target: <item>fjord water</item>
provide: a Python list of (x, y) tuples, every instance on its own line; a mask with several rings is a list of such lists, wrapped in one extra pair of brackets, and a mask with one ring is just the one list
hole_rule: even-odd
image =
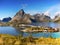
[[(43, 37), (41, 36), (46, 37), (52, 36), (54, 38), (60, 38), (60, 32), (51, 32), (53, 33), (47, 32), (49, 33), (43, 32), (35, 33), (27, 33), (23, 32), (23, 36), (25, 36), (25, 37), (30, 35), (31, 34), (32, 34), (33, 37)], [(19, 30), (13, 27), (7, 26), (9, 27), (0, 27), (0, 34), (7, 34), (14, 35), (18, 35), (22, 34)], [(43, 22), (45, 23), (35, 23), (32, 25), (41, 26), (47, 26), (55, 28), (57, 27), (58, 29), (60, 26), (60, 24), (49, 22), (51, 23), (47, 23)]]
[(60, 28), (60, 24), (59, 23), (49, 22), (42, 22), (38, 23), (32, 23), (31, 25), (39, 26), (48, 27), (59, 28)]
[(7, 27), (0, 27), (0, 34), (9, 34), (14, 35), (18, 35), (20, 33), (14, 28), (9, 26)]

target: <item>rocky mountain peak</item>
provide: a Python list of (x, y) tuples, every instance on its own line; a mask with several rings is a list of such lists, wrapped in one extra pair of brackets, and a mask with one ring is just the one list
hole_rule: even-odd
[(23, 9), (22, 8), (19, 12), (19, 14), (24, 15), (24, 13), (25, 13)]
[(15, 16), (23, 16), (25, 13), (23, 9), (22, 9), (18, 11)]
[(48, 16), (44, 15), (44, 13), (42, 14), (36, 14), (33, 16), (29, 14), (26, 14), (22, 8), (21, 10), (17, 12), (15, 16), (14, 16), (10, 22), (16, 23), (15, 22), (19, 23), (23, 23), (25, 24), (28, 23), (26, 24), (30, 23), (28, 24), (35, 22), (49, 22), (51, 18)]

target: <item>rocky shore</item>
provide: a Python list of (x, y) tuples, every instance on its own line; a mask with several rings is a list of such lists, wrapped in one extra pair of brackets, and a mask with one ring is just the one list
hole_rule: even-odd
[(57, 28), (47, 27), (35, 26), (32, 26), (28, 27), (23, 30), (20, 31), (27, 32), (59, 32), (59, 29)]

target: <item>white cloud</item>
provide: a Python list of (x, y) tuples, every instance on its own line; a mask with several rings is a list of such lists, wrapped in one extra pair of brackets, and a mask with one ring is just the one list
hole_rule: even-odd
[(49, 16), (53, 19), (55, 17), (56, 13), (59, 13), (60, 9), (60, 4), (57, 4), (52, 6), (44, 13), (48, 15), (50, 12), (50, 15)]
[(25, 8), (29, 5), (27, 4), (22, 4), (21, 7), (22, 8), (24, 9)]
[(60, 11), (58, 12), (56, 12), (55, 15), (60, 15)]
[(49, 16), (50, 15), (49, 11), (45, 12), (44, 11), (44, 15), (45, 15)]
[(37, 14), (41, 14), (41, 12), (39, 11), (32, 10), (34, 11), (30, 10), (26, 12), (32, 15)]

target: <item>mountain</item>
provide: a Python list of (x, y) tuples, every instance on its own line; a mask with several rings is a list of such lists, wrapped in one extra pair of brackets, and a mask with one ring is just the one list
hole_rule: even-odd
[(0, 19), (0, 24), (2, 22)]
[(60, 23), (60, 12), (56, 12), (55, 15), (56, 15), (54, 19), (53, 20), (54, 22), (59, 23)]
[(8, 22), (13, 18), (10, 17), (6, 17), (8, 18), (3, 18), (2, 22)]
[(21, 23), (31, 23), (30, 16), (30, 14), (26, 14), (22, 8), (20, 11), (16, 13), (16, 14), (12, 19), (10, 22), (14, 22)]
[(1, 23), (1, 18), (0, 21)]
[(40, 14), (35, 14), (34, 16), (36, 21), (39, 22), (47, 22), (51, 21), (51, 18), (48, 16), (44, 15), (44, 13)]
[(33, 22), (48, 22), (52, 19), (50, 17), (43, 14), (41, 16), (41, 14), (29, 15), (31, 14), (26, 14), (22, 8), (21, 10), (17, 12), (15, 16), (14, 16), (10, 22), (14, 23), (18, 23), (29, 24)]
[(55, 22), (56, 22), (60, 23), (60, 16), (58, 15), (57, 14), (53, 20)]

